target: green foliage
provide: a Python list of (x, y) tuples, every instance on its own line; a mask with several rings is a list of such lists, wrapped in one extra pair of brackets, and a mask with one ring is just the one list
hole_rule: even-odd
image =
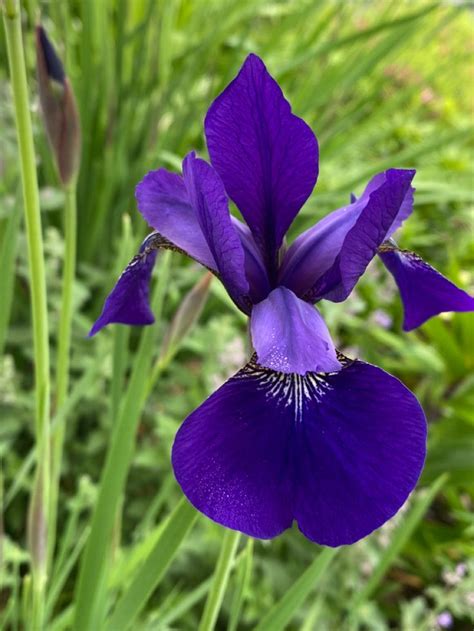
[[(403, 380), (420, 398), (430, 423), (428, 457), (422, 480), (407, 508), (369, 538), (339, 552), (321, 574), (320, 569), (329, 556), (303, 538), (296, 528), (269, 542), (228, 541), (221, 550), (223, 530), (203, 517), (189, 530), (194, 517), (171, 474), (170, 449), (178, 425), (213, 389), (243, 364), (248, 354), (246, 323), (216, 281), (198, 320), (183, 318), (179, 309), (202, 275), (201, 269), (173, 255), (167, 281), (165, 259), (156, 268), (157, 301), (162, 303), (155, 326), (142, 332), (112, 327), (91, 340), (85, 337), (120, 269), (148, 229), (134, 208), (134, 187), (147, 171), (160, 165), (179, 170), (181, 157), (193, 147), (205, 155), (202, 121), (210, 101), (234, 75), (248, 51), (260, 53), (290, 99), (296, 113), (306, 119), (321, 140), (321, 170), (317, 189), (292, 227), (290, 238), (359, 191), (371, 175), (387, 167), (417, 167), (415, 213), (397, 238), (402, 247), (414, 249), (466, 289), (473, 286), (471, 89), (473, 61), (471, 12), (457, 3), (374, 1), (368, 3), (333, 0), (167, 0), (31, 0), (24, 3), (23, 23), (40, 186), (53, 366), (57, 347), (63, 253), (62, 211), (64, 200), (37, 110), (33, 32), (37, 9), (65, 64), (79, 103), (83, 142), (78, 201), (78, 271), (73, 293), (71, 385), (66, 405), (53, 411), (52, 424), (66, 429), (58, 514), (59, 529), (45, 606), (49, 629), (60, 631), (100, 620), (94, 628), (131, 628), (139, 630), (197, 630), (207, 601), (216, 629), (299, 629), (436, 630), (439, 614), (449, 611), (461, 630), (472, 625), (474, 567), (466, 561), (472, 555), (474, 470), (474, 318), (470, 313), (444, 316), (407, 335), (401, 332), (402, 309), (390, 277), (374, 262), (348, 302), (321, 306), (339, 349), (383, 367)], [(36, 447), (32, 432), (34, 412), (32, 343), (25, 232), (21, 225), (20, 178), (3, 33), (0, 37), (0, 347), (6, 347), (0, 359), (0, 451), (3, 485), (3, 514), (0, 628), (19, 629), (27, 618), (31, 579), (25, 536), (26, 513), (33, 482)], [(229, 583), (221, 594), (213, 581), (217, 560), (228, 554), (218, 567)]]

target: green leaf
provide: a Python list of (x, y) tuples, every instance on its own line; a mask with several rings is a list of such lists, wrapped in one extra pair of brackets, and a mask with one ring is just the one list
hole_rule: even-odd
[(158, 585), (175, 556), (182, 542), (190, 530), (197, 517), (197, 511), (183, 498), (164, 525), (156, 542), (143, 564), (138, 570), (130, 585), (125, 589), (105, 627), (105, 631), (124, 631), (130, 627), (145, 605), (148, 599)]
[(316, 558), (289, 590), (286, 593), (281, 600), (276, 603), (264, 617), (256, 627), (254, 631), (282, 631), (297, 612), (311, 592), (315, 589), (323, 578), (331, 562), (339, 550), (332, 548), (323, 548)]
[(396, 530), (390, 543), (368, 580), (354, 596), (350, 602), (348, 608), (351, 617), (355, 614), (357, 609), (364, 601), (368, 600), (379, 585), (388, 570), (398, 557), (407, 542), (420, 522), (436, 496), (446, 481), (448, 476), (444, 474), (437, 479), (428, 489), (418, 495), (413, 506), (401, 524)]

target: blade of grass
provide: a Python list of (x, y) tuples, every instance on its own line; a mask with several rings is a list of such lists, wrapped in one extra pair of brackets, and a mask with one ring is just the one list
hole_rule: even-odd
[(221, 605), (223, 600), (238, 544), (240, 539), (240, 533), (225, 529), (220, 554), (216, 566), (210, 591), (208, 595), (201, 620), (199, 626), (199, 631), (212, 631), (215, 627)]
[(250, 581), (252, 571), (253, 553), (253, 539), (248, 538), (244, 554), (241, 559), (239, 565), (234, 596), (231, 604), (228, 628), (228, 631), (237, 631), (240, 616), (246, 594)]
[(197, 517), (197, 511), (183, 498), (169, 517), (162, 529), (159, 537), (145, 561), (136, 574), (133, 580), (120, 597), (110, 619), (105, 626), (105, 631), (125, 631), (132, 625), (151, 595), (158, 585), (175, 556), (181, 544), (193, 525)]
[(0, 310), (0, 357), (3, 353), (10, 316), (13, 294), (15, 275), (14, 269), (17, 249), (17, 240), (19, 229), (21, 214), (13, 208), (6, 222), (6, 226), (0, 249), (0, 270), (2, 270), (0, 277), (0, 295), (2, 298), (2, 307)]
[(422, 519), (432, 502), (447, 480), (448, 475), (444, 474), (435, 481), (424, 494), (417, 498), (413, 506), (406, 517), (396, 531), (388, 547), (381, 558), (377, 566), (366, 583), (354, 595), (348, 606), (349, 616), (351, 619), (355, 614), (357, 609), (364, 601), (368, 600), (378, 586), (385, 575), (389, 568), (398, 557), (403, 548)]
[(301, 576), (286, 593), (281, 600), (276, 603), (259, 623), (256, 627), (254, 631), (282, 631), (287, 625), (309, 595), (316, 587), (324, 575), (331, 562), (337, 553), (338, 549), (328, 548), (324, 548)]

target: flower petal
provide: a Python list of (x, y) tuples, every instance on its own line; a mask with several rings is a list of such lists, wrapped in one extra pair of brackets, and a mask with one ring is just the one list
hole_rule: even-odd
[(151, 234), (143, 243), (138, 254), (128, 265), (119, 278), (116, 284), (106, 299), (101, 314), (90, 330), (89, 337), (93, 336), (108, 324), (115, 323), (130, 325), (146, 325), (154, 323), (154, 317), (149, 305), (149, 285), (158, 250), (149, 247), (150, 238), (155, 236)]
[(295, 517), (302, 532), (310, 539), (324, 545), (335, 546), (353, 543), (379, 527), (397, 512), (415, 486), (423, 467), (426, 450), (426, 421), (422, 410), (416, 398), (400, 381), (375, 366), (356, 361), (338, 373), (315, 380), (313, 396), (305, 402), (296, 434), (297, 470), (295, 490)]
[(266, 299), (253, 307), (251, 317), (251, 335), (259, 364), (268, 368), (286, 373), (296, 373), (302, 375), (309, 371), (320, 372), (331, 372), (341, 370), (341, 365), (337, 358), (336, 351), (325, 322), (316, 308), (300, 299), (291, 291), (283, 286), (272, 291)]
[(244, 250), (245, 260), (245, 274), (248, 280), (250, 287), (250, 295), (251, 299), (254, 304), (264, 299), (268, 294), (270, 290), (270, 284), (262, 255), (258, 247), (248, 226), (231, 215), (232, 222), (238, 234)]
[(215, 262), (221, 279), (233, 300), (245, 311), (249, 309), (249, 284), (245, 275), (245, 259), (244, 250), (236, 229), (231, 220), (226, 193), (222, 182), (218, 175), (210, 165), (203, 160), (196, 158), (193, 152), (185, 158), (183, 164), (183, 176), (189, 199), (197, 217), (202, 232), (206, 240)]
[(396, 379), (376, 367), (355, 361), (337, 373), (323, 376), (309, 372), (305, 377), (268, 370), (252, 361), (218, 390), (187, 418), (177, 433), (172, 454), (175, 475), (185, 494), (196, 508), (217, 522), (255, 537), (268, 538), (275, 536), (290, 526), (295, 517), (303, 533), (317, 543), (334, 546), (351, 543), (377, 529), (400, 508), (417, 482), (425, 457), (426, 424), (423, 413), (415, 397)]
[(345, 300), (375, 254), (379, 245), (399, 226), (408, 212), (413, 193), (410, 183), (416, 173), (412, 170), (391, 169), (383, 173), (376, 175), (368, 184), (362, 196), (349, 205), (333, 212), (297, 238), (287, 251), (280, 272), (280, 283), (291, 289), (300, 297), (311, 302), (324, 298), (337, 302)]
[(289, 527), (293, 520), (292, 480), (289, 470), (291, 455), (291, 436), (294, 426), (288, 413), (279, 413), (274, 399), (266, 399), (265, 390), (259, 388), (260, 383), (245, 367), (207, 399), (200, 407), (190, 414), (178, 430), (172, 450), (172, 462), (176, 478), (190, 502), (208, 517), (225, 526), (244, 532), (250, 536), (265, 539), (274, 537)]
[(205, 129), (208, 148), (212, 164), (223, 180), (227, 193), (238, 207), (270, 264), (275, 264), (277, 251), (287, 230), (301, 207), (314, 189), (318, 172), (318, 145), (313, 132), (303, 120), (292, 114), (290, 104), (285, 99), (279, 86), (267, 71), (262, 61), (256, 55), (250, 54), (247, 58), (237, 76), (212, 104), (205, 119)]
[(139, 210), (150, 226), (191, 257), (212, 271), (217, 271), (217, 266), (201, 228), (195, 212), (190, 202), (183, 179), (180, 175), (161, 169), (149, 172), (137, 186), (135, 193)]
[(408, 331), (418, 327), (431, 317), (443, 312), (467, 312), (474, 311), (474, 298), (455, 285), (415, 253), (407, 251), (403, 251), (391, 246), (383, 246), (379, 252), (380, 257), (387, 268), (393, 276), (399, 289), (404, 308), (404, 318), (403, 329)]

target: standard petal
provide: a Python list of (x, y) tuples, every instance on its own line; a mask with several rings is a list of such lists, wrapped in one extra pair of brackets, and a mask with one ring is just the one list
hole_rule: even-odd
[(404, 308), (404, 317), (403, 330), (408, 331), (418, 327), (431, 317), (443, 312), (467, 312), (474, 311), (474, 298), (455, 285), (415, 253), (401, 250), (389, 245), (381, 247), (379, 254), (384, 264), (393, 276), (399, 289)]
[(189, 199), (196, 215), (202, 232), (206, 240), (221, 279), (232, 298), (244, 311), (249, 309), (250, 301), (248, 297), (249, 291), (249, 284), (245, 275), (245, 259), (244, 250), (236, 229), (231, 219), (227, 198), (223, 184), (218, 175), (210, 165), (203, 160), (196, 158), (192, 152), (185, 159), (183, 163), (183, 176)]
[(356, 361), (331, 376), (309, 373), (305, 376), (271, 371), (251, 361), (187, 418), (177, 433), (172, 454), (175, 475), (185, 494), (196, 508), (218, 523), (258, 538), (271, 538), (289, 527), (294, 517), (305, 536), (318, 543), (333, 546), (351, 543), (377, 529), (400, 508), (417, 482), (425, 457), (426, 425), (423, 413), (415, 397), (396, 379), (376, 367)]
[(391, 169), (372, 178), (361, 197), (348, 206), (337, 210), (330, 214), (296, 239), (286, 254), (280, 272), (280, 283), (290, 288), (299, 296), (311, 303), (323, 298), (338, 302), (346, 299), (382, 243), (401, 223), (411, 207), (412, 191), (410, 184), (416, 171)]
[(284, 235), (301, 207), (314, 189), (318, 172), (318, 145), (313, 132), (303, 120), (294, 115), (279, 86), (267, 71), (261, 59), (251, 53), (246, 60), (237, 76), (213, 103), (208, 111), (205, 122), (205, 130), (211, 162), (223, 180), (228, 195), (235, 202), (252, 231), (259, 246), (265, 254), (268, 264), (273, 265)]
[(310, 539), (320, 544), (331, 546), (350, 544), (367, 535), (391, 518), (404, 503), (416, 484), (424, 464), (426, 449), (426, 423), (423, 411), (414, 395), (399, 381), (375, 366), (356, 361), (336, 374), (307, 380), (307, 389), (311, 394), (302, 405), (301, 420), (298, 424), (296, 452), (295, 517), (302, 532)]
[(158, 170), (149, 172), (137, 186), (135, 193), (139, 211), (150, 225), (173, 244), (206, 267), (213, 271), (217, 271), (216, 263), (200, 226), (198, 219), (189, 199), (183, 179), (180, 175), (172, 173), (160, 167)]
[(271, 369), (286, 373), (296, 373), (302, 375), (310, 371), (317, 372), (331, 372), (341, 370), (341, 365), (337, 358), (336, 351), (325, 322), (316, 308), (300, 299), (290, 290), (284, 287), (279, 287), (272, 291), (266, 299), (253, 307), (251, 315), (251, 335), (259, 364)]
[(254, 304), (264, 299), (268, 294), (270, 290), (270, 285), (262, 254), (258, 247), (248, 226), (231, 215), (232, 222), (239, 236), (244, 250), (245, 260), (245, 273), (250, 286), (250, 295), (251, 299)]
[(149, 305), (149, 285), (158, 250), (148, 247), (149, 239), (148, 237), (142, 245), (139, 253), (129, 264), (122, 273), (113, 289), (106, 299), (100, 316), (91, 328), (89, 334), (90, 338), (108, 324), (115, 323), (130, 325), (146, 325), (154, 323), (154, 317)]

